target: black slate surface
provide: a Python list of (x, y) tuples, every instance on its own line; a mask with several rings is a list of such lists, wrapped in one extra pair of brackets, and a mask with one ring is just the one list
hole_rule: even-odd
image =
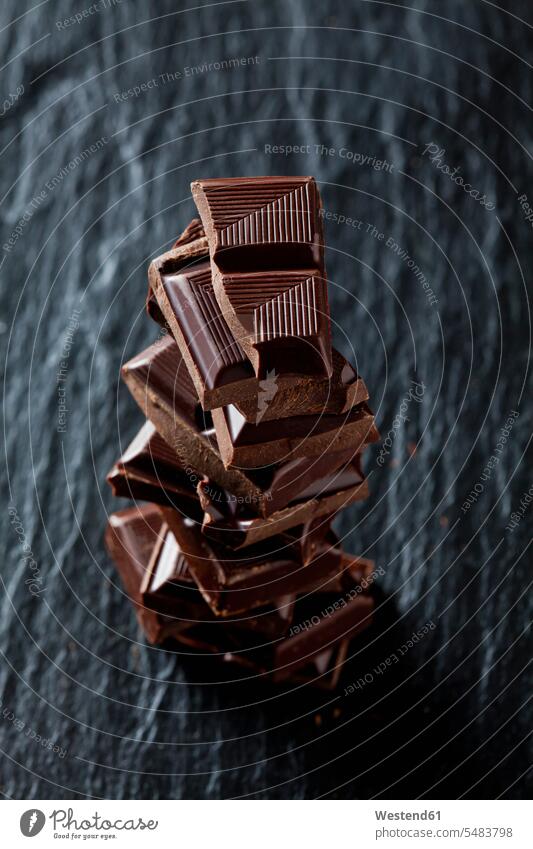
[[(2, 595), (0, 625), (0, 791), (6, 798), (217, 798), (522, 797), (527, 795), (530, 595), (531, 466), (527, 456), (531, 420), (530, 307), (527, 291), (533, 270), (532, 229), (519, 198), (531, 189), (531, 5), (525, 2), (418, 2), (402, 5), (374, 0), (195, 3), (190, 11), (174, 3), (109, 2), (84, 15), (90, 3), (3, 1), (0, 12), (1, 98), (1, 350), (6, 471), (1, 480)], [(384, 571), (376, 626), (354, 653), (343, 684), (365, 681), (354, 693), (329, 696), (237, 683), (216, 684), (216, 669), (199, 684), (196, 665), (145, 645), (104, 550), (102, 536), (107, 514), (125, 503), (114, 501), (103, 480), (112, 462), (140, 425), (140, 414), (118, 380), (119, 365), (158, 334), (143, 313), (147, 262), (168, 246), (194, 213), (188, 183), (199, 176), (309, 172), (318, 178), (327, 213), (328, 264), (336, 341), (348, 354), (352, 348), (368, 385), (388, 452), (368, 460), (373, 498), (343, 515), (340, 526), (351, 549), (371, 554)], [(386, 663), (425, 622), (436, 626), (397, 661)], [(267, 152), (265, 145), (310, 145), (304, 153)], [(65, 391), (65, 432), (59, 432), (58, 385)], [(414, 399), (413, 379), (424, 385), (420, 402)], [(445, 151), (433, 163), (424, 149)], [(475, 197), (455, 181), (460, 175)]]

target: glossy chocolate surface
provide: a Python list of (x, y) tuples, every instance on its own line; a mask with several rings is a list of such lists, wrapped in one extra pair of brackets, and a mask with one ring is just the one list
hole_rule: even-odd
[(338, 468), (346, 455), (342, 452), (328, 452), (317, 458), (303, 458), (258, 470), (225, 469), (218, 450), (210, 414), (203, 411), (198, 401), (192, 381), (186, 369), (178, 347), (172, 339), (168, 337), (154, 344), (126, 364), (122, 370), (123, 378), (141, 408), (175, 452), (178, 464), (189, 472), (195, 486), (202, 477), (207, 476), (223, 488), (247, 500), (252, 510), (261, 515), (268, 516), (285, 507), (314, 482), (323, 478), (328, 469)]
[(276, 372), (282, 374), (290, 371), (302, 374), (331, 377), (333, 369), (327, 283), (325, 275), (322, 224), (319, 212), (321, 204), (315, 181), (309, 177), (257, 177), (196, 181), (191, 187), (209, 243), (215, 296), (234, 336), (243, 347), (259, 378), (264, 379)]

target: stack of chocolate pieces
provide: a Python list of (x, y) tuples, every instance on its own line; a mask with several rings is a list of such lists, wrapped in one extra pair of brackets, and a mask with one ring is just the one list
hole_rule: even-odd
[(266, 177), (200, 180), (191, 186), (200, 217), (192, 221), (171, 249), (150, 264), (147, 312), (164, 330), (157, 341), (122, 367), (122, 377), (147, 420), (107, 477), (115, 495), (133, 499), (137, 505), (111, 515), (105, 540), (148, 640), (208, 652), (274, 680), (309, 681), (334, 687), (352, 638), (372, 622), (373, 600), (369, 590), (372, 562), (343, 551), (330, 523), (338, 511), (369, 495), (360, 460), (365, 447), (378, 438), (365, 384), (345, 358), (332, 348), (319, 193), (313, 178)]

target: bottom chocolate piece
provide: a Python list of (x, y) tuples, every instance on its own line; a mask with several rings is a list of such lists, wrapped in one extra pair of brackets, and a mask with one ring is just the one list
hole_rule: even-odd
[(262, 676), (267, 675), (275, 682), (293, 679), (295, 674), (318, 662), (317, 670), (326, 669), (337, 648), (344, 642), (349, 641), (372, 624), (374, 605), (372, 597), (356, 590), (358, 586), (353, 580), (347, 580), (340, 592), (318, 592), (298, 598), (294, 606), (293, 623), (284, 637), (268, 642), (252, 632), (236, 632), (232, 627), (220, 628), (207, 625), (186, 630), (175, 636), (178, 642), (200, 650), (210, 652)]
[[(139, 622), (150, 643), (160, 643), (188, 628), (220, 623), (205, 602), (189, 571), (175, 538), (164, 521), (160, 511), (155, 505), (150, 504), (120, 511), (110, 516), (105, 538), (107, 548), (114, 561), (127, 593), (134, 604)], [(237, 631), (242, 629), (256, 633), (263, 639), (275, 639), (284, 635), (291, 625), (295, 596), (282, 596), (268, 605), (240, 617), (229, 617), (226, 621)]]
[(278, 535), (241, 551), (232, 551), (205, 537), (198, 524), (169, 508), (162, 508), (163, 515), (178, 542), (180, 551), (205, 601), (218, 616), (226, 617), (262, 606), (284, 596), (327, 588), (330, 581), (336, 578), (341, 568), (343, 554), (337, 546), (337, 539), (329, 529), (329, 522), (323, 522), (315, 531), (312, 525), (303, 527), (300, 533)]
[(202, 653), (218, 655), (223, 661), (235, 663), (255, 676), (266, 677), (274, 682), (309, 683), (328, 688), (335, 686), (348, 651), (349, 641), (371, 624), (374, 602), (365, 590), (368, 581), (363, 580), (372, 569), (372, 562), (343, 554), (336, 578), (329, 582), (328, 591), (280, 597), (270, 606), (254, 610), (251, 616), (220, 619), (213, 615), (192, 581), (186, 563), (180, 559), (179, 547), (165, 524), (160, 511), (153, 504), (118, 512), (111, 516), (106, 534), (106, 544), (136, 610), (139, 623), (151, 643), (164, 644), (179, 650), (179, 646), (186, 646)]

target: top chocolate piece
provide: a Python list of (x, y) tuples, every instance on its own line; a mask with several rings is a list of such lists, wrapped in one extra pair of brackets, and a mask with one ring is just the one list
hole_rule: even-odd
[(334, 350), (332, 356), (333, 374), (331, 379), (280, 373), (275, 382), (275, 393), (270, 393), (267, 406), (263, 403), (267, 387), (255, 377), (252, 366), (241, 346), (235, 341), (221, 312), (214, 293), (206, 239), (200, 221), (196, 218), (188, 226), (172, 250), (153, 260), (148, 270), (149, 286), (147, 311), (158, 323), (169, 328), (179, 347), (204, 409), (208, 411), (233, 402), (248, 421), (275, 419), (300, 414), (326, 413), (340, 414), (369, 397), (366, 386), (342, 355)]
[(222, 271), (255, 271), (279, 269), (315, 268), (319, 273), (324, 271), (324, 246), (322, 225), (319, 213), (321, 202), (315, 180), (311, 177), (240, 177), (198, 180), (191, 184), (191, 190), (200, 215), (209, 244), (211, 254)]
[(274, 371), (279, 374), (294, 373), (330, 378), (333, 372), (329, 310), (324, 263), (324, 244), (320, 211), (321, 201), (315, 181), (310, 177), (259, 177), (204, 180), (192, 183), (191, 188), (206, 234), (210, 252), (215, 296), (234, 336), (252, 363), (256, 376), (263, 379)]

